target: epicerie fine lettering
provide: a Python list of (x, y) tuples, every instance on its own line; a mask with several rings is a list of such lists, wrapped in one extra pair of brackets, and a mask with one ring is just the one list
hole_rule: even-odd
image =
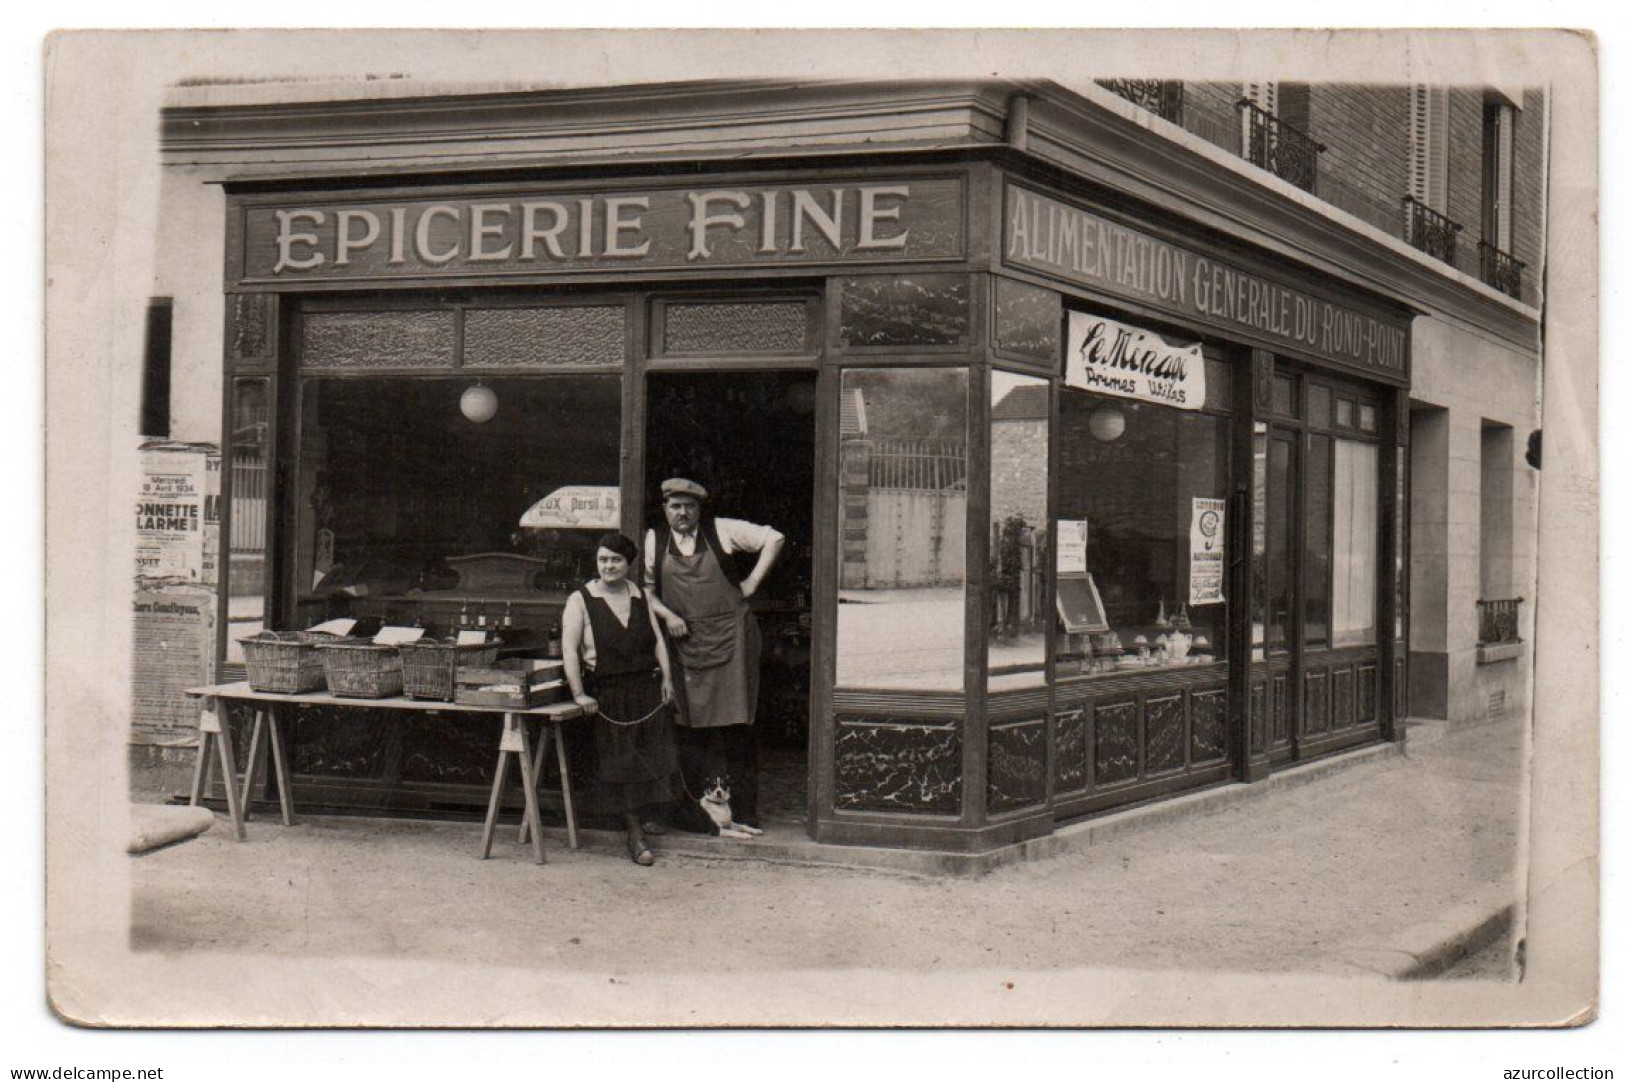
[(389, 266), (501, 263), (567, 262), (590, 259), (636, 260), (650, 255), (654, 241), (645, 228), (655, 200), (681, 199), (672, 209), (682, 215), (686, 261), (697, 262), (711, 257), (716, 239), (725, 233), (746, 234), (758, 255), (799, 254), (818, 236), (837, 252), (903, 249), (909, 236), (901, 221), (911, 189), (907, 184), (831, 188), (821, 194), (810, 189), (716, 189), (619, 196), (407, 205), (375, 208), (290, 208), (274, 210), (276, 258), (272, 274), (347, 266), (358, 254), (386, 252)]

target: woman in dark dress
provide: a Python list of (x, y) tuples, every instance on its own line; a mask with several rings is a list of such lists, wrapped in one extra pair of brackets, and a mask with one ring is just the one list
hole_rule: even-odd
[(599, 539), (596, 560), (599, 576), (568, 597), (562, 619), (563, 655), (566, 677), (575, 702), (593, 718), (593, 741), (597, 764), (597, 780), (607, 805), (619, 811), (626, 825), (628, 852), (634, 862), (644, 867), (655, 863), (641, 825), (648, 807), (673, 801), (677, 790), (677, 759), (670, 717), (673, 692), (669, 657), (644, 592), (630, 580), (630, 572), (638, 551), (634, 542), (618, 533), (606, 533)]

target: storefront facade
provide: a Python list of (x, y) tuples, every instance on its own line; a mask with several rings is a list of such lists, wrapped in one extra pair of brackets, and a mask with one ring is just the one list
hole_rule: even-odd
[[(1407, 703), (1406, 457), (1414, 307), (1367, 275), (1341, 276), (1238, 229), (1226, 230), (1056, 150), (1101, 141), (1060, 88), (981, 83), (931, 88), (939, 146), (867, 150), (810, 139), (786, 118), (762, 136), (748, 166), (672, 137), (675, 166), (517, 155), (492, 170), (378, 166), (354, 156), (292, 170), (243, 158), (223, 181), (223, 586), (218, 649), (230, 676), (237, 638), (262, 627), (301, 628), (335, 615), (497, 629), (515, 648), (552, 653), (565, 593), (591, 575), (592, 540), (607, 525), (637, 537), (654, 520), (661, 477), (700, 474), (721, 514), (772, 523), (790, 538), (785, 558), (756, 604), (766, 638), (761, 719), (815, 841), (981, 851), (1046, 834), (1063, 822), (1205, 786), (1258, 780), (1289, 764), (1404, 736)], [(296, 794), (305, 806), (453, 815), (483, 804), (494, 737), (475, 729), (298, 712), (291, 735)], [(165, 123), (202, 141), (254, 129), (254, 109), (175, 109)], [(356, 121), (351, 145), (404, 143), (414, 102)], [(808, 117), (835, 101), (901, 109), (901, 89), (852, 86), (798, 102)], [(465, 100), (477, 120), (547, 94)], [(704, 92), (672, 91), (674, 109)]]

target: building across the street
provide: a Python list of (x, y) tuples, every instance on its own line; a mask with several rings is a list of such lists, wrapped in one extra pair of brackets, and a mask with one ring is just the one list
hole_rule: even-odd
[[(764, 636), (759, 706), (764, 809), (820, 842), (979, 852), (1047, 834), (1068, 821), (1206, 786), (1250, 783), (1295, 763), (1405, 737), (1408, 717), (1467, 722), (1529, 708), (1540, 411), (1545, 100), (1525, 87), (989, 80), (808, 83), (730, 82), (416, 95), (404, 84), (180, 86), (162, 115), (162, 187), (143, 429), (157, 456), (218, 443), (218, 545), (191, 593), (205, 660), (173, 681), (242, 678), (241, 637), (336, 618), (496, 631), (509, 653), (556, 655), (564, 597), (592, 574), (596, 539), (606, 526), (636, 537), (659, 519), (659, 482), (674, 474), (702, 481), (718, 514), (775, 526), (788, 544), (754, 605)], [(303, 809), (482, 815), (495, 761), (495, 729), (311, 706), (284, 715), (295, 799)]]

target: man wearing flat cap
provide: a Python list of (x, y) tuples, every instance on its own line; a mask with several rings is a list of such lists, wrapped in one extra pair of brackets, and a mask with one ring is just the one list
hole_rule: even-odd
[[(655, 610), (673, 641), (680, 674), (681, 723), (704, 750), (711, 773), (727, 773), (732, 785), (734, 819), (757, 827), (757, 748), (754, 720), (758, 694), (761, 636), (748, 602), (775, 565), (786, 539), (774, 528), (709, 514), (706, 488), (690, 479), (673, 477), (660, 485), (664, 523), (646, 532), (643, 571)], [(756, 553), (754, 564), (747, 566), (741, 556)]]

